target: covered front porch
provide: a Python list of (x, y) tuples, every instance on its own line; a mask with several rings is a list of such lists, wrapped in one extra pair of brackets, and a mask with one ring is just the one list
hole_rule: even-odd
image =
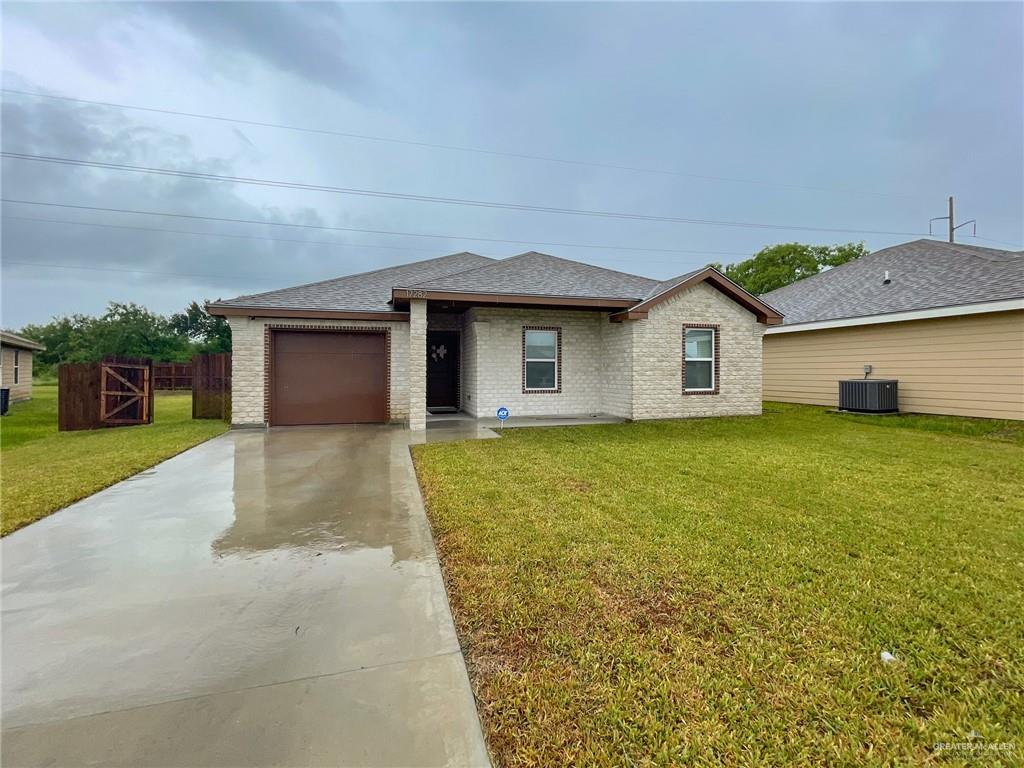
[(592, 306), (525, 306), (410, 299), (409, 375), (410, 389), (409, 426), (414, 430), (456, 421), (474, 420), (483, 428), (500, 426), (495, 414), (499, 407), (509, 408), (510, 415), (505, 427), (619, 422), (629, 418), (629, 352), (622, 324), (608, 322), (610, 309)]

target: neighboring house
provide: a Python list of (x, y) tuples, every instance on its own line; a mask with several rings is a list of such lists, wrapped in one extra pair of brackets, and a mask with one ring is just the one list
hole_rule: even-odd
[(32, 395), (33, 353), (46, 350), (43, 345), (15, 334), (0, 331), (0, 382), (0, 386), (10, 389), (10, 401), (15, 402), (30, 399)]
[(456, 411), (492, 419), (498, 406), (507, 406), (514, 416), (568, 416), (607, 414), (632, 420), (761, 413), (761, 338), (767, 324), (782, 322), (779, 313), (709, 267), (664, 282), (532, 252), (501, 260), (465, 253), (209, 304), (210, 313), (228, 318), (233, 338), (233, 422), (276, 425), (403, 421), (413, 429), (424, 429), (428, 412)]
[(870, 377), (899, 379), (899, 409), (910, 412), (1024, 420), (1024, 253), (926, 240), (918, 240), (884, 249), (761, 296), (785, 315), (785, 324), (768, 330), (764, 340), (764, 399), (836, 406), (839, 380), (864, 377), (864, 366), (872, 366)]

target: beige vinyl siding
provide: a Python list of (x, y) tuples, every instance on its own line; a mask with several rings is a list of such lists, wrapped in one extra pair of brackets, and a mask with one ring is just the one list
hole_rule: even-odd
[(18, 384), (14, 384), (14, 367), (15, 349), (4, 345), (0, 350), (0, 379), (4, 388), (10, 388), (10, 398), (11, 402), (30, 399), (32, 395), (32, 370), (33, 352), (29, 350), (19, 349), (19, 367)]
[(771, 400), (837, 406), (839, 379), (863, 377), (863, 365), (873, 365), (872, 378), (898, 378), (900, 410), (910, 412), (1024, 420), (1024, 310), (800, 332), (768, 334), (764, 337), (764, 399)]

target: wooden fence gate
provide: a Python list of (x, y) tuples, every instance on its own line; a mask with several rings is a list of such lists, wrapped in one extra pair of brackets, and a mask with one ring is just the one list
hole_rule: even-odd
[(100, 366), (101, 376), (101, 411), (100, 420), (107, 425), (129, 425), (151, 423), (152, 395), (152, 364), (134, 364), (107, 362), (102, 362)]
[(152, 362), (146, 358), (116, 357), (93, 363), (67, 363), (58, 367), (58, 427), (60, 431), (70, 431), (153, 423)]
[(232, 358), (230, 352), (194, 356), (192, 362), (192, 385), (193, 419), (218, 419), (230, 421), (231, 411)]

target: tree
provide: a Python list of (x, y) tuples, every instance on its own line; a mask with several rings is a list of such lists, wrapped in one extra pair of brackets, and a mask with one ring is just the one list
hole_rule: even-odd
[(755, 295), (763, 294), (810, 276), (868, 254), (868, 250), (863, 243), (850, 243), (831, 246), (818, 246), (795, 243), (785, 243), (766, 247), (749, 259), (726, 266), (715, 265), (728, 277)]
[(34, 353), (34, 372), (38, 374), (61, 362), (74, 362), (92, 359), (89, 351), (91, 328), (96, 319), (85, 315), (73, 315), (69, 317), (56, 318), (49, 323), (28, 325), (18, 331), (19, 335), (37, 341), (47, 347), (44, 351)]
[(111, 355), (118, 355), (151, 357), (155, 360), (181, 362), (190, 360), (195, 348), (186, 336), (177, 333), (168, 319), (134, 303), (111, 303), (105, 313), (93, 325), (91, 351), (100, 358)]
[(231, 334), (230, 327), (224, 318), (210, 315), (203, 306), (194, 301), (182, 312), (170, 316), (170, 323), (175, 332), (199, 343), (202, 352), (214, 353), (231, 351)]
[(211, 317), (198, 302), (192, 302), (184, 311), (167, 318), (134, 303), (110, 303), (102, 316), (74, 315), (54, 318), (50, 323), (24, 326), (18, 333), (46, 345), (46, 351), (35, 354), (36, 371), (43, 372), (59, 363), (96, 361), (108, 356), (132, 356), (149, 357), (158, 361), (186, 362), (196, 353), (231, 351), (230, 329), (222, 318)]

